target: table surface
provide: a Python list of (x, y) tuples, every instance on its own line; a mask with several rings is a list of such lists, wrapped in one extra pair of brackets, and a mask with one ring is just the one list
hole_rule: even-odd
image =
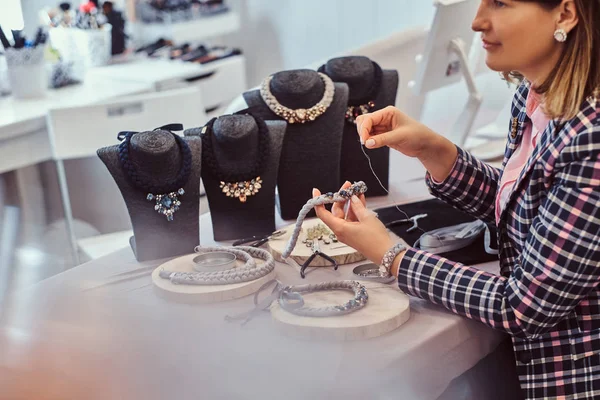
[[(465, 319), (420, 299), (411, 298), (411, 317), (402, 327), (381, 337), (357, 342), (312, 342), (288, 338), (279, 333), (267, 312), (243, 326), (225, 321), (224, 317), (253, 309), (252, 297), (210, 305), (185, 305), (165, 301), (154, 292), (149, 269), (140, 275), (126, 273), (159, 265), (162, 261), (137, 263), (130, 249), (124, 249), (60, 274), (19, 293), (0, 322), (0, 398), (13, 398), (17, 393), (24, 398), (48, 399), (61, 398), (104, 399), (108, 398), (181, 399), (214, 398), (240, 399), (277, 398), (296, 399), (315, 398), (382, 398), (388, 395), (398, 398), (436, 399), (454, 378), (459, 376), (496, 348), (504, 336), (476, 322)], [(296, 270), (284, 264), (277, 264), (278, 279), (287, 284), (350, 279), (352, 266), (343, 266), (337, 271), (327, 268), (308, 269), (307, 280), (302, 280)], [(371, 207), (399, 201), (407, 202), (427, 196), (423, 179), (394, 186), (393, 196), (368, 200)], [(205, 214), (200, 217), (202, 245), (212, 245), (210, 214)], [(497, 264), (491, 263), (481, 267), (490, 271), (497, 270)], [(290, 223), (278, 220), (278, 225)], [(43, 382), (34, 386), (28, 382)]]
[(137, 94), (156, 90), (156, 84), (193, 77), (213, 70), (219, 66), (233, 61), (226, 59), (204, 65), (166, 60), (140, 59), (123, 63), (92, 68), (88, 70), (83, 83), (62, 88), (49, 90), (44, 97), (28, 99), (16, 99), (12, 96), (0, 97), (0, 140), (24, 134), (46, 128), (46, 112), (52, 108), (91, 104), (109, 100), (118, 97)]
[(130, 82), (143, 82), (154, 85), (176, 79), (184, 79), (197, 76), (197, 75), (211, 71), (224, 64), (232, 62), (233, 61), (227, 58), (206, 64), (193, 63), (176, 60), (154, 59), (142, 59), (124, 63), (103, 66), (90, 69), (87, 76), (92, 76), (96, 78), (102, 78), (102, 77)]
[(154, 86), (144, 82), (124, 82), (120, 80), (110, 79), (106, 77), (90, 75), (86, 77), (84, 83), (57, 89), (49, 89), (45, 97), (26, 99), (16, 99), (12, 96), (0, 97), (0, 140), (46, 128), (46, 115), (49, 109), (63, 107), (92, 104), (118, 97), (137, 94), (152, 91)]

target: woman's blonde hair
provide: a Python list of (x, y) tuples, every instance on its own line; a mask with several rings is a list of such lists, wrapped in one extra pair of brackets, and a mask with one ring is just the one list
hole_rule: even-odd
[[(534, 90), (539, 93), (544, 95), (544, 111), (550, 118), (567, 120), (575, 117), (586, 98), (590, 96), (597, 97), (600, 86), (600, 0), (575, 0), (579, 21), (575, 28), (569, 34), (560, 60), (545, 81)], [(518, 0), (538, 3), (548, 9), (553, 9), (561, 4), (563, 0)], [(503, 77), (509, 81), (520, 82), (524, 78), (517, 72), (505, 72)]]

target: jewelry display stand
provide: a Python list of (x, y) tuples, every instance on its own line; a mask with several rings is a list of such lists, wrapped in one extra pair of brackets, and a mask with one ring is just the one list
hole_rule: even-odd
[[(212, 222), (214, 241), (234, 240), (252, 236), (268, 234), (275, 230), (275, 190), (280, 159), (286, 128), (286, 123), (279, 121), (267, 121), (269, 141), (268, 158), (264, 163), (263, 170), (259, 174), (262, 181), (261, 187), (257, 193), (247, 197), (243, 203), (236, 197), (227, 197), (220, 186), (221, 180), (208, 168), (203, 168), (202, 177), (208, 200)], [(219, 117), (214, 123), (213, 134), (211, 140), (213, 153), (220, 170), (236, 173), (250, 170), (259, 160), (263, 155), (258, 151), (259, 130), (254, 117), (247, 115), (230, 115)]]
[[(282, 150), (277, 183), (279, 195), (278, 207), (283, 220), (295, 219), (314, 187), (319, 188), (322, 192), (337, 191), (340, 186), (340, 163), (344, 118), (348, 97), (348, 88), (346, 84), (336, 83), (333, 100), (323, 115), (317, 117), (312, 122), (288, 124)], [(309, 109), (321, 101), (325, 92), (325, 84), (317, 72), (309, 70), (293, 70), (276, 73), (272, 78), (270, 88), (273, 95), (281, 105), (293, 109)], [(244, 93), (244, 98), (249, 107), (267, 120), (282, 120), (267, 105), (261, 96), (260, 89)], [(313, 211), (309, 216), (315, 216)]]
[[(380, 76), (380, 82), (376, 82), (376, 72), (374, 63), (368, 57), (358, 56), (349, 56), (329, 60), (321, 70), (335, 82), (347, 83), (349, 90), (349, 105), (360, 99), (365, 99), (358, 102), (366, 105), (372, 101), (374, 106), (368, 108), (370, 113), (395, 104), (399, 81), (398, 73), (394, 70), (382, 70)], [(380, 185), (370, 169), (368, 160), (363, 153), (355, 123), (347, 119), (344, 125), (344, 131), (342, 145), (339, 187), (346, 181), (364, 181), (370, 189), (365, 196), (379, 196), (386, 195), (389, 187), (389, 147), (372, 150), (364, 148), (370, 159), (374, 171), (381, 180), (385, 190)], [(369, 92), (375, 89), (374, 96), (369, 96)]]
[[(148, 193), (134, 187), (123, 170), (119, 155), (119, 145), (99, 149), (97, 153), (106, 166), (120, 190), (127, 207), (133, 228), (134, 236), (130, 238), (130, 243), (136, 258), (139, 262), (187, 254), (199, 243), (199, 188), (201, 164), (201, 140), (197, 137), (184, 139), (191, 150), (192, 157), (191, 172), (187, 181), (182, 187), (185, 192), (179, 199), (181, 206), (170, 221), (155, 210), (155, 202), (147, 199)], [(178, 174), (183, 161), (181, 151), (172, 133), (166, 131), (156, 130), (136, 134), (130, 139), (129, 160), (135, 167), (138, 174), (161, 185), (165, 182), (173, 181)]]
[[(205, 303), (213, 303), (241, 298), (252, 294), (259, 290), (264, 284), (276, 278), (275, 270), (263, 277), (256, 280), (237, 284), (221, 285), (195, 285), (173, 284), (170, 280), (161, 278), (159, 274), (162, 269), (177, 272), (194, 272), (192, 259), (199, 254), (194, 253), (171, 260), (161, 265), (152, 272), (152, 280), (155, 291), (161, 297), (171, 301), (188, 304)], [(245, 263), (237, 259), (235, 267), (240, 267)], [(257, 265), (265, 262), (262, 260), (256, 259)]]
[[(390, 285), (359, 280), (367, 289), (369, 297), (367, 305), (362, 309), (345, 315), (326, 318), (298, 316), (282, 309), (277, 301), (273, 302), (271, 309), (271, 315), (278, 329), (286, 335), (296, 338), (308, 340), (326, 340), (341, 341), (362, 340), (381, 336), (398, 328), (410, 318), (409, 297), (398, 290), (394, 284)], [(306, 306), (319, 307), (342, 303), (348, 300), (348, 293), (340, 291), (326, 291), (303, 294)]]
[[(319, 244), (322, 252), (332, 258), (340, 265), (349, 264), (365, 260), (364, 256), (354, 249), (339, 242), (335, 243), (328, 239), (329, 245), (320, 240)], [(323, 224), (320, 219), (316, 219), (305, 220), (302, 226), (303, 231), (300, 235), (298, 242), (291, 254), (290, 258), (300, 265), (303, 265), (313, 253), (312, 248), (307, 246), (302, 242), (306, 237), (306, 232), (319, 224)], [(277, 262), (285, 262), (282, 258), (282, 254), (294, 229), (294, 224), (281, 229), (285, 231), (284, 235), (268, 241), (269, 250)], [(332, 263), (321, 257), (315, 257), (308, 267), (331, 267)], [(325, 236), (324, 238), (329, 239)]]

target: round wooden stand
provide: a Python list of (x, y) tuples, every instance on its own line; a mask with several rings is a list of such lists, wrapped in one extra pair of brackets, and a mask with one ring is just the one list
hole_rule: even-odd
[[(194, 272), (192, 260), (198, 254), (190, 254), (169, 261), (161, 265), (154, 270), (152, 274), (152, 281), (156, 292), (162, 297), (168, 300), (187, 304), (194, 303), (211, 303), (231, 300), (247, 296), (256, 292), (265, 283), (276, 278), (275, 269), (269, 274), (259, 279), (252, 281), (243, 283), (226, 285), (190, 285), (172, 284), (170, 280), (161, 278), (159, 274), (162, 269), (177, 272)], [(238, 259), (236, 267), (241, 267), (244, 263)], [(262, 263), (265, 261), (257, 259), (257, 263)]]
[[(365, 260), (365, 257), (354, 249), (339, 242), (326, 245), (323, 241), (319, 241), (321, 251), (334, 259), (340, 265), (349, 264)], [(303, 242), (306, 238), (306, 233), (308, 229), (314, 227), (319, 224), (323, 224), (320, 219), (310, 219), (303, 222), (302, 231), (295, 247), (290, 257), (302, 266), (312, 254), (312, 248), (306, 246)], [(268, 242), (269, 249), (274, 258), (280, 262), (284, 262), (281, 256), (294, 229), (294, 224), (283, 228), (286, 233), (280, 237), (273, 239)], [(315, 257), (309, 266), (314, 267), (330, 267), (331, 263), (321, 257)]]
[[(298, 316), (282, 309), (276, 300), (271, 307), (271, 314), (278, 328), (285, 334), (296, 338), (312, 340), (327, 340), (346, 341), (366, 339), (380, 336), (396, 329), (410, 318), (409, 298), (394, 285), (386, 285), (378, 283), (361, 281), (367, 288), (369, 299), (365, 307), (353, 313), (335, 317), (308, 317)], [(306, 294), (303, 297), (307, 305), (319, 307), (329, 304), (341, 304), (349, 299), (350, 293), (343, 291), (325, 291)]]

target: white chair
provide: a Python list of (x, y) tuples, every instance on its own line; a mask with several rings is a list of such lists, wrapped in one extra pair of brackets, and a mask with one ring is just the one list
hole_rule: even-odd
[[(99, 148), (117, 144), (117, 132), (127, 130), (150, 130), (169, 123), (182, 123), (186, 128), (203, 125), (207, 120), (199, 87), (125, 97), (108, 102), (78, 107), (70, 107), (48, 110), (47, 123), (53, 159), (56, 165), (62, 202), (68, 235), (75, 265), (79, 265), (79, 257), (77, 240), (74, 230), (71, 204), (63, 160), (88, 157), (96, 157), (96, 152)], [(124, 236), (130, 236), (125, 233), (120, 235), (110, 234), (110, 237), (120, 242), (115, 244), (118, 248), (127, 246), (127, 240), (122, 243)], [(91, 248), (98, 249), (98, 244), (86, 239), (85, 243)], [(90, 256), (95, 257), (96, 252), (92, 251)]]

